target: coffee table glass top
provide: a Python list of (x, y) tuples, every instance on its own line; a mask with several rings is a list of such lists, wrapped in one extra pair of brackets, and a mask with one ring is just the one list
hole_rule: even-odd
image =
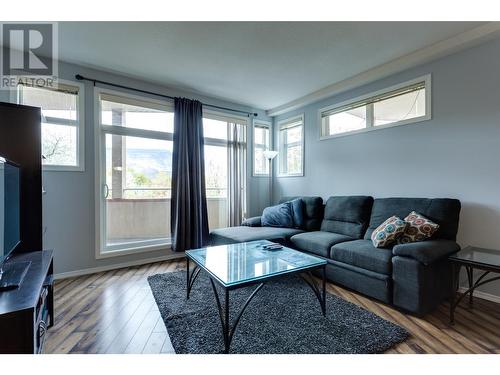
[(279, 250), (266, 250), (261, 247), (267, 244), (271, 244), (270, 241), (263, 240), (234, 244), (208, 247), (186, 251), (186, 255), (191, 259), (217, 279), (226, 287), (238, 285), (266, 279), (270, 277), (282, 274), (291, 273), (310, 268), (319, 267), (326, 264), (326, 260), (285, 247)]
[(456, 261), (464, 263), (474, 263), (483, 265), (496, 267), (500, 267), (500, 251), (496, 250), (475, 247), (469, 246), (458, 252), (450, 256), (450, 259)]

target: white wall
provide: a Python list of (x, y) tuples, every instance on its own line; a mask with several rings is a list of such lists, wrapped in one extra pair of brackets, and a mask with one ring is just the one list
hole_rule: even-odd
[[(325, 199), (332, 195), (347, 195), (364, 194), (376, 197), (447, 197), (460, 199), (462, 203), (458, 241), (462, 246), (471, 245), (500, 249), (500, 64), (500, 39), (487, 43), (418, 67), (277, 117), (275, 121), (300, 113), (305, 114), (305, 177), (275, 178), (275, 197), (287, 195), (319, 195)], [(428, 121), (327, 140), (319, 140), (318, 109), (424, 75), (432, 73), (432, 119)], [(500, 296), (500, 281), (486, 286), (481, 290)]]
[[(95, 258), (94, 161), (94, 108), (93, 85), (89, 82), (85, 82), (85, 172), (64, 172), (44, 171), (43, 176), (43, 183), (47, 193), (43, 199), (43, 218), (46, 231), (44, 238), (44, 248), (55, 249), (55, 273), (61, 273), (97, 267), (107, 267), (114, 264), (131, 262), (166, 255), (166, 251), (157, 251), (97, 260)], [(270, 120), (263, 111), (215, 99), (184, 91), (170, 89), (166, 87), (96, 70), (81, 67), (71, 64), (59, 63), (59, 75), (61, 79), (74, 80), (75, 73), (102, 80), (174, 96), (183, 96), (200, 100), (207, 103), (258, 113), (258, 119)], [(263, 179), (253, 178), (251, 174), (251, 161), (249, 156), (248, 161), (248, 198), (250, 202), (260, 202), (262, 194), (267, 193), (267, 185)], [(249, 215), (257, 215), (262, 208), (259, 204), (251, 203), (249, 207)], [(0, 101), (10, 101), (9, 92), (0, 90)], [(249, 127), (248, 145), (251, 145), (251, 127)]]

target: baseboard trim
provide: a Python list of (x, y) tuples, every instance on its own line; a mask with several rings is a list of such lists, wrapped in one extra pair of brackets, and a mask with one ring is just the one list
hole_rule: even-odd
[[(475, 290), (474, 293), (474, 297), (480, 298), (486, 300), (497, 303), (500, 303), (500, 296), (495, 295), (479, 291)], [(468, 288), (462, 287), (460, 287), (459, 290), (460, 293), (462, 293), (466, 292)]]
[(90, 268), (54, 274), (54, 279), (57, 280), (73, 277), (81, 276), (96, 273), (108, 271), (123, 268), (142, 265), (152, 263), (169, 260), (175, 259), (184, 258), (184, 253), (173, 253), (164, 256), (139, 260), (120, 263), (105, 266)]

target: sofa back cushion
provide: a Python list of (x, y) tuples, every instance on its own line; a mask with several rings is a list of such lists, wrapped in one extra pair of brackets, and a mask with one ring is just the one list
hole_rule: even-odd
[(261, 218), (261, 225), (264, 227), (272, 227), (293, 228), (295, 227), (294, 223), (293, 210), (291, 202), (287, 202), (273, 206), (267, 207), (263, 210)]
[(439, 228), (431, 238), (438, 239), (442, 239), (455, 240), (458, 228), (459, 216), (461, 206), (460, 201), (456, 199), (440, 198), (431, 199), (427, 198), (380, 198), (374, 200), (373, 206), (368, 229), (365, 234), (364, 239), (370, 239), (372, 232), (382, 223), (388, 218), (392, 216), (397, 216), (404, 219), (410, 212), (414, 211), (423, 215), (435, 223), (439, 224)]
[(282, 203), (293, 200), (299, 198), (304, 202), (304, 225), (302, 229), (309, 231), (315, 231), (319, 230), (323, 216), (323, 200), (321, 197), (309, 196), (295, 196), (293, 197), (284, 197), (280, 199), (280, 203)]
[(373, 202), (373, 198), (369, 196), (338, 196), (329, 198), (325, 206), (324, 218), (321, 225), (321, 231), (325, 231), (337, 233), (349, 236), (358, 239), (362, 239), (368, 225)]

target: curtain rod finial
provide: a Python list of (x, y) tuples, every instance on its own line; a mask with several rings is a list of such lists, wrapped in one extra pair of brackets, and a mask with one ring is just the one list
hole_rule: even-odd
[(75, 77), (77, 80), (83, 80), (83, 76), (79, 75), (81, 74), (76, 74)]
[(258, 113), (253, 113), (254, 118), (255, 117), (258, 117)]

